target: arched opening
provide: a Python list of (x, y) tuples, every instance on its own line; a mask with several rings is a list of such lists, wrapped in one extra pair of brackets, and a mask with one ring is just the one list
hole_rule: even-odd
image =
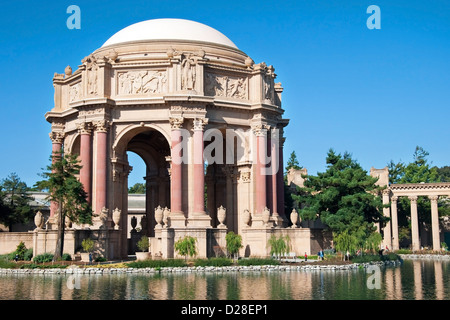
[[(126, 214), (121, 216), (127, 221), (121, 227), (125, 229), (122, 234), (124, 243), (126, 240), (127, 254), (134, 254), (136, 251), (135, 243), (144, 235), (155, 237), (154, 228), (156, 224), (154, 213), (157, 206), (170, 207), (170, 190), (169, 163), (166, 158), (170, 155), (170, 145), (165, 136), (159, 131), (153, 128), (140, 126), (132, 128), (120, 137), (115, 149), (116, 155), (125, 166), (132, 167), (131, 172), (123, 175), (123, 179), (117, 179), (118, 189), (123, 190), (122, 212)], [(129, 193), (129, 189), (134, 187), (136, 183), (141, 183), (145, 185), (145, 190), (138, 190), (138, 193)]]

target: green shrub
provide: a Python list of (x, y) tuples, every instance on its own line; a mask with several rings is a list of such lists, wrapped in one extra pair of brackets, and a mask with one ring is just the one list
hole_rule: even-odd
[(374, 262), (381, 261), (381, 259), (380, 255), (368, 254), (363, 254), (365, 255), (357, 256), (351, 258), (352, 262), (357, 263), (361, 263)]
[(16, 265), (11, 258), (10, 260), (9, 258), (9, 254), (5, 254), (5, 255), (0, 256), (0, 268), (14, 268)]
[(19, 260), (24, 260), (24, 256), (26, 251), (28, 250), (25, 245), (23, 241), (21, 241), (18, 246), (17, 246), (15, 251), (15, 255), (17, 255)]
[(223, 258), (219, 257), (219, 258), (200, 259), (196, 259), (194, 262), (194, 265), (197, 266), (203, 267), (208, 266), (213, 266), (217, 267), (228, 266), (232, 265), (232, 260), (227, 258)]
[(393, 253), (388, 253), (388, 254), (380, 256), (381, 255), (370, 254), (366, 254), (359, 256), (353, 257), (351, 258), (352, 262), (357, 263), (377, 262), (380, 261), (393, 261), (400, 260), (399, 256), (397, 254)]
[(61, 260), (64, 261), (72, 261), (72, 258), (70, 254), (66, 253), (65, 253), (61, 256)]
[(279, 261), (271, 258), (247, 258), (249, 259), (244, 259), (238, 260), (238, 265), (243, 266), (262, 265), (279, 265), (280, 263)]
[(188, 236), (183, 237), (185, 238), (180, 238), (175, 242), (174, 247), (175, 251), (177, 251), (179, 255), (185, 256), (185, 260), (187, 260), (187, 256), (194, 256), (197, 254), (197, 250), (196, 245), (197, 239), (194, 237)]
[(82, 247), (84, 251), (88, 253), (93, 251), (94, 247), (94, 241), (92, 239), (88, 238), (87, 238), (82, 241)]
[(98, 256), (95, 258), (95, 262), (104, 262), (108, 260), (104, 257), (102, 256)]
[(38, 255), (33, 258), (33, 262), (39, 263), (50, 262), (54, 259), (53, 258), (54, 255), (50, 253), (46, 253)]
[(136, 244), (138, 248), (141, 252), (147, 252), (149, 249), (150, 248), (149, 237), (145, 236), (142, 236), (140, 240)]
[(187, 266), (186, 262), (182, 259), (168, 259), (166, 260), (150, 260), (136, 261), (128, 263), (126, 263), (126, 266), (134, 268), (153, 268), (174, 267), (183, 267)]
[(27, 261), (31, 261), (33, 257), (33, 249), (31, 248), (29, 249), (27, 249), (24, 254), (24, 260)]
[(395, 252), (398, 254), (411, 254), (412, 252), (411, 250), (407, 249), (400, 249)]
[(66, 268), (69, 266), (67, 265), (54, 264), (52, 265), (40, 265), (32, 263), (30, 264), (24, 264), (20, 266), (20, 269), (43, 269), (62, 268)]

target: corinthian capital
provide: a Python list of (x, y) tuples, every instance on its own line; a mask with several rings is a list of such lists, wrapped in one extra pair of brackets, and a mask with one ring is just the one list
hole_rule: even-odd
[(50, 138), (52, 142), (53, 143), (57, 143), (62, 144), (64, 139), (64, 132), (57, 131), (53, 131), (49, 133)]
[(265, 124), (256, 124), (252, 126), (252, 130), (255, 135), (258, 136), (266, 136), (267, 134), (267, 130), (271, 129), (270, 128), (270, 126)]
[(95, 126), (95, 131), (100, 132), (107, 132), (109, 128), (109, 124), (108, 121), (104, 120), (99, 120), (101, 121), (95, 121), (93, 124), (94, 128)]
[(200, 130), (198, 131), (203, 131), (206, 124), (208, 124), (208, 119), (206, 118), (198, 118), (193, 120), (193, 130), (195, 131)]
[(177, 130), (181, 128), (183, 124), (184, 120), (184, 118), (182, 117), (170, 117), (169, 120), (171, 127), (172, 130)]
[(77, 127), (80, 134), (89, 134), (89, 136), (92, 132), (92, 123), (88, 122), (82, 122), (77, 124)]

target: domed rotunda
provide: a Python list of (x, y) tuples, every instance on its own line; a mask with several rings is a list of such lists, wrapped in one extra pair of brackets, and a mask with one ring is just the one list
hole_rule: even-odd
[[(133, 24), (115, 33), (99, 48), (84, 58), (75, 72), (68, 66), (63, 74), (54, 74), (54, 108), (46, 114), (46, 120), (51, 123), (52, 150), (79, 155), (82, 167), (79, 178), (83, 185), (94, 213), (94, 225), (72, 226), (74, 235), (66, 236), (66, 243), (71, 243), (75, 254), (82, 238), (88, 236), (97, 241), (97, 252), (109, 259), (125, 257), (136, 252), (134, 241), (145, 235), (150, 238), (152, 254), (166, 258), (177, 257), (173, 243), (187, 235), (197, 238), (198, 257), (208, 257), (226, 253), (225, 235), (231, 231), (241, 235), (244, 246), (239, 254), (247, 256), (265, 256), (270, 253), (266, 240), (273, 234), (289, 234), (295, 251), (299, 254), (310, 253), (310, 235), (305, 228), (291, 228), (292, 223), (284, 211), (283, 153), (283, 129), (288, 123), (281, 105), (282, 86), (275, 81), (274, 67), (263, 62), (257, 64), (225, 35), (209, 26), (193, 21), (178, 19), (154, 19)], [(137, 153), (147, 165), (143, 181), (146, 185), (145, 208), (137, 224), (128, 213), (128, 175), (131, 169), (127, 155), (129, 151)], [(57, 208), (53, 203), (51, 210), (50, 231), (58, 227), (51, 223)]]

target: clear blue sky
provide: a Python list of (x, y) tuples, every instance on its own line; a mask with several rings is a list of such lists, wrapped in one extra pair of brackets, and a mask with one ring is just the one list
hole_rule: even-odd
[[(133, 23), (154, 18), (180, 18), (194, 20), (208, 25), (222, 32), (257, 63), (264, 61), (273, 66), (284, 88), (283, 107), (290, 124), (286, 129), (285, 160), (294, 149), (301, 164), (312, 174), (325, 170), (325, 156), (330, 147), (339, 152), (349, 151), (367, 171), (372, 166), (382, 169), (390, 160), (410, 162), (416, 145), (421, 146), (430, 153), (429, 160), (438, 166), (450, 165), (450, 1), (323, 0), (319, 1), (151, 1), (16, 1), (2, 2), (0, 25), (1, 136), (0, 179), (14, 171), (30, 186), (40, 179), (38, 175), (49, 162), (51, 143), (48, 135), (50, 128), (43, 115), (53, 107), (52, 77), (55, 72), (62, 73), (68, 64), (75, 70), (81, 64), (81, 60), (103, 44), (114, 33)], [(70, 30), (66, 27), (67, 7), (73, 3), (81, 8), (81, 30)], [(366, 25), (368, 5), (379, 5), (381, 12), (381, 30), (369, 30)], [(131, 164), (135, 169), (131, 176), (131, 182), (140, 181), (145, 173), (140, 161), (132, 158)]]

